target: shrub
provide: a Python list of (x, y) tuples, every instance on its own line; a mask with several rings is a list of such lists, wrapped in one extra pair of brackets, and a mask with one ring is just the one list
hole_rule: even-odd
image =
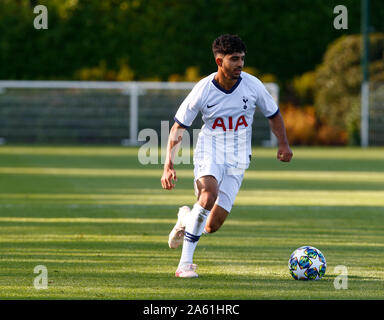
[(316, 143), (316, 123), (315, 110), (313, 106), (307, 106), (302, 108), (296, 107), (292, 104), (280, 104), (280, 108), (283, 115), (288, 138), (290, 144), (297, 145), (312, 145)]
[(314, 106), (308, 105), (303, 107), (299, 107), (289, 103), (287, 104), (280, 104), (280, 108), (283, 115), (289, 142), (293, 145), (346, 145), (348, 141), (348, 135), (346, 131), (336, 126), (333, 126), (323, 122), (323, 123), (318, 120), (316, 116), (316, 111)]
[[(361, 69), (360, 63), (361, 55), (361, 46), (362, 40), (360, 35), (352, 35), (350, 36), (343, 36), (331, 44), (325, 54), (323, 62), (316, 70), (316, 80), (315, 103), (316, 111), (321, 121), (335, 127), (348, 132), (348, 140), (350, 144), (359, 144), (360, 120), (360, 105)], [(384, 33), (370, 34), (370, 64), (369, 68), (371, 81), (379, 81), (384, 79)]]

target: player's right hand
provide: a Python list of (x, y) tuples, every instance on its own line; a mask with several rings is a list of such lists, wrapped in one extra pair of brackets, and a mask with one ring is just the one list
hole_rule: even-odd
[(166, 166), (164, 166), (164, 169), (163, 174), (161, 180), (162, 188), (168, 190), (174, 189), (175, 185), (173, 182), (173, 181), (177, 181), (176, 172), (173, 168)]

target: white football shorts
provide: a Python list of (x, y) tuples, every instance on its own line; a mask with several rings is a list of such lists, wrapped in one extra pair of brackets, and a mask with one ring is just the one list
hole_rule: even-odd
[(194, 167), (194, 183), (195, 195), (198, 196), (198, 191), (197, 187), (196, 182), (201, 177), (210, 175), (215, 177), (218, 183), (219, 187), (218, 198), (217, 196), (216, 204), (223, 208), (228, 212), (230, 212), (234, 203), (237, 194), (239, 190), (245, 173), (245, 169), (241, 169), (233, 167), (223, 164), (219, 164), (212, 162), (195, 162)]

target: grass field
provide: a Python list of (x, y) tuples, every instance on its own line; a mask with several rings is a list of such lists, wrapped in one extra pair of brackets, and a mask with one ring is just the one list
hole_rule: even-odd
[[(137, 149), (118, 147), (40, 147), (0, 146), (0, 299), (384, 299), (384, 149), (324, 148), (294, 148), (294, 160), (286, 165), (275, 160), (275, 149), (255, 149), (253, 161), (229, 218), (218, 232), (201, 238), (195, 256), (200, 277), (196, 279), (178, 279), (173, 276), (181, 251), (168, 249), (167, 243), (168, 233), (174, 225), (178, 206), (194, 204), (192, 165), (177, 166), (178, 180), (176, 189), (170, 192), (160, 188), (161, 165), (139, 165), (137, 158)], [(312, 282), (294, 281), (288, 271), (287, 264), (290, 254), (301, 245), (311, 245), (321, 249), (327, 260), (327, 273), (321, 281)], [(38, 290), (33, 287), (34, 269), (39, 264), (48, 268), (48, 290)], [(338, 264), (348, 267), (348, 290), (335, 290), (333, 283), (338, 274), (334, 269)]]

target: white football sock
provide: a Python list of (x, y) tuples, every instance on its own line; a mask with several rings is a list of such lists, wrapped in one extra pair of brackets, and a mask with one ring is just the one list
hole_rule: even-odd
[(192, 264), (194, 252), (200, 237), (203, 232), (205, 226), (206, 220), (210, 212), (210, 211), (202, 207), (196, 202), (190, 213), (186, 216), (185, 223), (185, 232), (183, 245), (181, 258), (180, 259), (179, 266), (186, 264)]

